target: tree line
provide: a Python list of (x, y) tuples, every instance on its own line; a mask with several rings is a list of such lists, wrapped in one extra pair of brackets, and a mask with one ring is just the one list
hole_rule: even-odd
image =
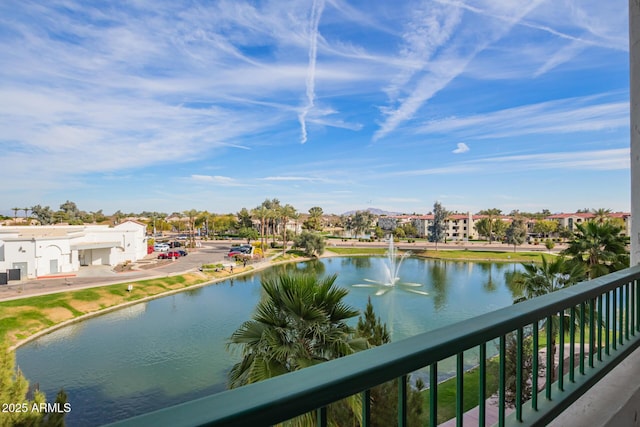
[[(306, 232), (303, 238), (304, 243), (312, 242), (314, 247), (318, 245), (316, 234), (329, 229), (339, 228), (349, 232), (356, 237), (381, 238), (390, 233), (396, 238), (416, 238), (421, 234), (411, 222), (398, 225), (393, 231), (384, 230), (376, 224), (377, 216), (365, 209), (342, 215), (326, 215), (321, 207), (315, 205), (305, 213), (298, 211), (293, 205), (281, 203), (277, 198), (267, 199), (254, 208), (243, 208), (236, 213), (218, 214), (193, 209), (171, 213), (144, 211), (138, 214), (118, 211), (111, 215), (105, 215), (102, 210), (91, 212), (80, 210), (74, 202), (68, 200), (55, 211), (48, 206), (37, 205), (30, 208), (13, 208), (15, 221), (19, 211), (24, 212), (23, 223), (28, 224), (31, 218), (43, 225), (64, 223), (72, 225), (91, 223), (101, 223), (118, 224), (126, 218), (134, 218), (147, 224), (149, 233), (172, 231), (188, 233), (193, 243), (195, 235), (212, 238), (225, 235), (246, 238), (248, 242), (259, 239), (261, 248), (266, 247), (268, 238), (271, 238), (271, 246), (275, 248), (277, 239), (281, 241), (284, 254), (288, 242), (298, 238), (295, 231), (300, 228)], [(546, 209), (539, 212), (521, 212), (515, 209), (505, 216), (499, 208), (483, 209), (474, 214), (483, 217), (473, 222), (473, 226), (478, 235), (490, 241), (505, 241), (516, 248), (525, 242), (529, 232), (547, 239), (553, 235), (569, 240), (573, 235), (573, 231), (559, 226), (558, 221), (546, 219), (552, 213)], [(427, 234), (428, 240), (436, 244), (446, 241), (446, 220), (456, 212), (449, 212), (436, 200), (430, 213), (433, 217)], [(619, 218), (612, 218), (610, 209), (581, 209), (581, 213), (592, 213), (594, 222), (606, 221), (624, 227), (624, 221)], [(550, 250), (554, 245), (550, 239), (545, 242)], [(293, 228), (289, 222), (294, 222)]]

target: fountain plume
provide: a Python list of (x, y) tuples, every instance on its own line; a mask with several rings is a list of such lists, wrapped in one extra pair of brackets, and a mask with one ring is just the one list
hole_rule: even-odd
[(363, 284), (354, 284), (353, 287), (365, 287), (378, 288), (374, 295), (380, 296), (385, 294), (395, 288), (422, 295), (429, 295), (426, 291), (410, 288), (421, 287), (423, 285), (418, 283), (404, 282), (400, 281), (399, 271), (404, 259), (410, 256), (409, 250), (400, 255), (396, 251), (392, 237), (390, 237), (388, 250), (387, 250), (385, 263), (383, 264), (384, 272), (383, 280), (363, 279), (369, 283)]

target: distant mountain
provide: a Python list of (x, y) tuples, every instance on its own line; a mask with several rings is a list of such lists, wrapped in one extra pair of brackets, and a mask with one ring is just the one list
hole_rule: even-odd
[(374, 215), (378, 216), (385, 215), (399, 215), (402, 213), (395, 212), (391, 212), (376, 208), (368, 208), (366, 209), (362, 209), (349, 211), (342, 214), (342, 215), (347, 216), (353, 215), (354, 214), (359, 211), (367, 211)]

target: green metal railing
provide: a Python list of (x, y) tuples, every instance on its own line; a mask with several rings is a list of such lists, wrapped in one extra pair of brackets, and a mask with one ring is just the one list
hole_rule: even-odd
[[(438, 405), (438, 364), (449, 357), (456, 358), (456, 424), (463, 425), (464, 351), (477, 348), (479, 356), (479, 426), (484, 426), (487, 412), (487, 347), (497, 341), (499, 364), (498, 425), (545, 425), (563, 411), (640, 345), (640, 267), (634, 267), (433, 331), (271, 379), (132, 418), (113, 424), (120, 426), (265, 426), (272, 425), (315, 410), (318, 427), (327, 425), (327, 405), (360, 392), (363, 401), (362, 425), (369, 425), (371, 414), (370, 388), (398, 378), (398, 425), (403, 426), (407, 424), (407, 378), (412, 372), (428, 366), (430, 393), (429, 417), (431, 426), (437, 425)], [(532, 356), (533, 392), (530, 400), (522, 398), (523, 362), (526, 357), (524, 342), (527, 336), (532, 338), (534, 352), (537, 357), (541, 337), (546, 339), (546, 358), (542, 360)], [(515, 404), (512, 413), (506, 402), (507, 336), (515, 332), (517, 351)], [(538, 373), (547, 366), (552, 366), (552, 343), (557, 336), (559, 378), (553, 382), (553, 369), (547, 369), (543, 381), (538, 379)], [(565, 342), (568, 337), (569, 345), (565, 355)], [(557, 329), (549, 327), (555, 320)]]

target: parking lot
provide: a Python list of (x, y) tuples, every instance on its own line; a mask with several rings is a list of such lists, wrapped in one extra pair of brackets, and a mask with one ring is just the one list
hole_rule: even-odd
[(131, 265), (130, 269), (118, 271), (109, 266), (83, 266), (79, 271), (50, 278), (30, 279), (12, 282), (8, 285), (0, 286), (0, 301), (35, 295), (53, 293), (71, 289), (78, 289), (124, 282), (141, 280), (154, 277), (162, 277), (190, 271), (196, 271), (204, 264), (212, 264), (232, 261), (227, 256), (230, 248), (240, 243), (237, 241), (205, 241), (199, 243), (199, 247), (192, 249), (188, 249), (189, 255), (172, 260), (157, 260), (158, 252), (154, 252), (138, 262)]

